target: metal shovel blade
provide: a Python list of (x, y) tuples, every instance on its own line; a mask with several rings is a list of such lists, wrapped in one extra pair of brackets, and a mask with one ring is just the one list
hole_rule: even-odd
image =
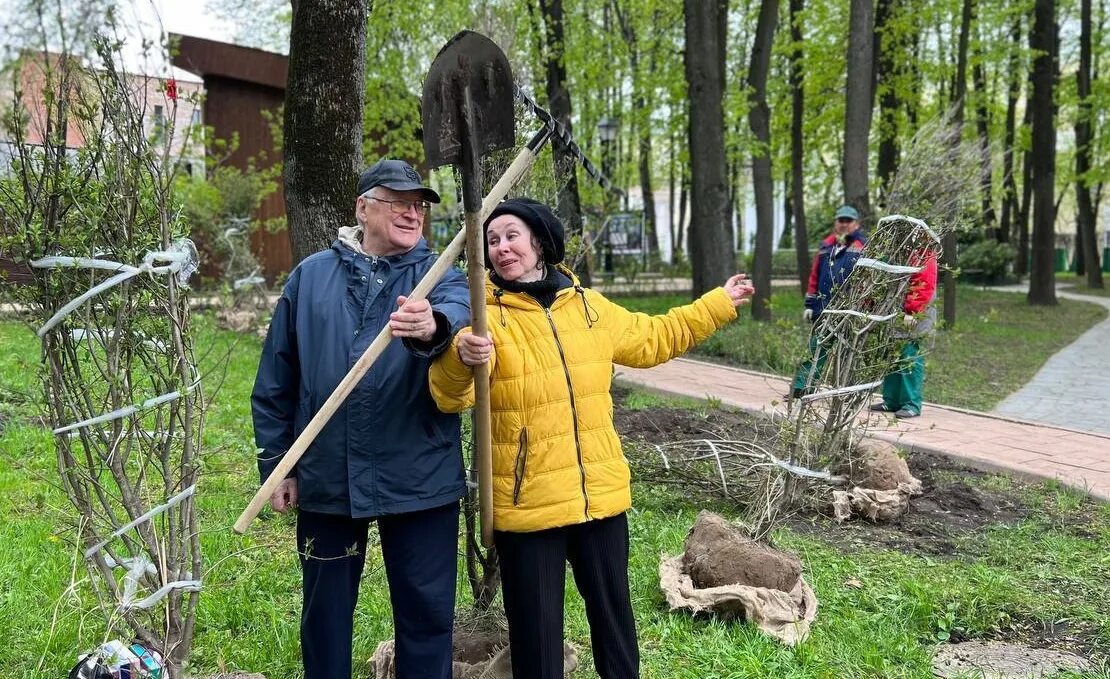
[[(512, 69), (502, 50), (486, 36), (470, 31), (461, 31), (442, 48), (429, 69), (424, 85), (421, 103), (425, 159), (429, 168), (461, 163), (464, 143), (469, 143), (476, 157), (495, 150), (515, 147), (514, 91)], [(472, 127), (469, 131), (470, 139), (464, 142), (464, 136), (468, 134), (464, 113), (468, 101), (471, 108)], [(469, 96), (464, 95), (469, 87)]]

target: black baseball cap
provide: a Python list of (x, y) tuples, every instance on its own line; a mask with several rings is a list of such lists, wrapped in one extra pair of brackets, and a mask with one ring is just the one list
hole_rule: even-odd
[(420, 191), (425, 199), (434, 203), (439, 203), (441, 199), (438, 193), (429, 187), (423, 185), (420, 176), (413, 167), (403, 160), (391, 159), (381, 159), (371, 166), (360, 175), (357, 186), (358, 196), (362, 196), (374, 187), (382, 186), (395, 191)]

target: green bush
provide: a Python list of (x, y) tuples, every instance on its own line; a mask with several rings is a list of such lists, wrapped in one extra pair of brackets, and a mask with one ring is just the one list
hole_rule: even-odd
[(1008, 271), (1014, 260), (1016, 252), (1012, 245), (989, 239), (985, 239), (972, 244), (959, 253), (959, 264), (962, 276), (969, 281), (987, 284), (997, 283), (1004, 280)]

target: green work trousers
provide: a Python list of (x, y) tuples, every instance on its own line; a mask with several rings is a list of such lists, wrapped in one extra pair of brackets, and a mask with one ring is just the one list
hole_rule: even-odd
[(922, 399), (925, 367), (924, 357), (920, 352), (919, 341), (910, 339), (902, 346), (897, 369), (884, 378), (882, 389), (883, 403), (889, 411), (905, 409), (920, 415), (922, 407)]
[[(808, 356), (801, 364), (797, 370), (792, 386), (793, 391), (808, 391), (819, 381), (827, 359), (827, 350), (825, 346), (819, 346), (816, 333), (811, 333)], [(816, 359), (816, 365), (813, 364)]]

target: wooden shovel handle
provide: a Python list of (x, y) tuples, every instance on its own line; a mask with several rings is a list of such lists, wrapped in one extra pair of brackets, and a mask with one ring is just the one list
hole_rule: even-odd
[[(390, 329), (387, 325), (379, 333), (285, 454), (235, 522), (234, 529), (236, 533), (243, 534), (269, 500), (279, 484), (283, 481), (342, 403), (391, 341)], [(480, 213), (475, 214), (479, 226), (519, 179), (531, 166), (535, 159), (538, 148), (527, 147), (522, 150), (483, 201)], [(457, 234), (408, 297), (411, 302), (424, 299), (457, 260), (466, 240), (467, 228)], [(488, 514), (490, 540), (492, 540), (492, 471), (490, 459), (489, 482), (482, 496), (483, 543), (486, 539), (485, 521)], [(481, 302), (472, 306), (472, 311), (480, 309), (484, 319), (485, 306), (484, 293)], [(484, 381), (488, 403), (488, 369)]]
[[(489, 370), (488, 364), (481, 364), (473, 367), (475, 398), (475, 403), (472, 413), (472, 432), (475, 462), (478, 474), (481, 539), (484, 547), (492, 548), (493, 512), (492, 485), (492, 456)], [(488, 337), (485, 301), (486, 289), (485, 284), (486, 276), (482, 226), (483, 221), (478, 213), (466, 213), (467, 268), (471, 307), (471, 327), (474, 334), (481, 337)]]

